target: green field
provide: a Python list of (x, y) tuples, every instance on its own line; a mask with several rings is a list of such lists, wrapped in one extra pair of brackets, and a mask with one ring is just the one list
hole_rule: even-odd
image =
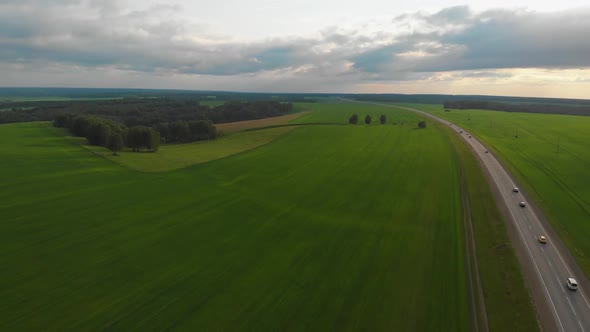
[[(0, 328), (8, 331), (31, 330), (56, 331), (110, 330), (115, 331), (144, 330), (260, 330), (469, 331), (468, 295), (458, 168), (465, 163), (457, 158), (457, 146), (442, 129), (432, 126), (425, 130), (416, 130), (417, 114), (380, 107), (345, 104), (317, 104), (314, 112), (296, 120), (300, 122), (344, 123), (354, 111), (363, 119), (365, 114), (388, 114), (390, 125), (300, 126), (270, 143), (247, 152), (173, 171), (149, 173), (135, 171), (94, 155), (66, 137), (66, 133), (45, 123), (0, 125), (0, 157), (7, 162), (0, 163), (0, 267)], [(497, 285), (485, 285), (492, 293), (505, 286), (504, 275)], [(517, 292), (491, 296), (510, 300), (521, 295)], [(522, 311), (511, 310), (504, 319)], [(488, 255), (492, 265), (496, 256)]]
[[(225, 157), (256, 148), (269, 143), (296, 127), (279, 127), (261, 130), (242, 132), (219, 138), (213, 141), (205, 141), (182, 144), (176, 144), (162, 145), (159, 149), (157, 153), (136, 153), (128, 151), (121, 152), (115, 157), (111, 151), (103, 147), (85, 145), (84, 147), (97, 155), (133, 169), (146, 172), (157, 172), (168, 171)], [(77, 139), (78, 142), (84, 143), (85, 139)]]
[(453, 110), (445, 113), (441, 106), (413, 105), (454, 122), (466, 128), (489, 145), (523, 183), (535, 200), (541, 207), (565, 242), (575, 255), (586, 274), (590, 276), (590, 221), (590, 151), (588, 147), (588, 133), (590, 133), (590, 117), (543, 114), (512, 113), (480, 110)]

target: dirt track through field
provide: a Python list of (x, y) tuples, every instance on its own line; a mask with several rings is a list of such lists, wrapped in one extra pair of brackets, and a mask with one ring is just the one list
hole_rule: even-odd
[(461, 193), (463, 212), (464, 233), (465, 243), (465, 251), (469, 284), (470, 302), (472, 326), (473, 331), (489, 332), (489, 327), (487, 313), (483, 290), (479, 273), (478, 261), (477, 260), (476, 241), (473, 229), (472, 213), (467, 180), (464, 173), (464, 167), (457, 151), (455, 153), (459, 168), (459, 174), (461, 189)]

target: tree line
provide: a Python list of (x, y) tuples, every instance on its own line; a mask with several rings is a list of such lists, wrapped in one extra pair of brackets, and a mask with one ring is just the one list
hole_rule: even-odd
[(443, 104), (445, 109), (476, 109), (493, 110), (511, 112), (536, 113), (555, 114), (577, 115), (590, 116), (590, 106), (578, 106), (558, 104), (542, 104), (540, 103), (528, 104), (508, 103), (492, 101), (464, 100), (459, 101), (447, 101)]
[(198, 99), (173, 98), (162, 97), (160, 98), (128, 98), (116, 100), (105, 100), (81, 101), (0, 103), (0, 123), (40, 121), (50, 121), (58, 115), (71, 113), (77, 115), (86, 114), (116, 121), (130, 127), (140, 125), (154, 127), (158, 124), (179, 121), (189, 121), (206, 120), (216, 123), (221, 123), (248, 120), (252, 120), (289, 114), (293, 109), (293, 104), (289, 102), (269, 101), (248, 101), (244, 102), (234, 101), (215, 106), (202, 105)]
[(168, 143), (172, 143), (176, 142), (183, 143), (194, 141), (203, 140), (215, 139), (218, 134), (216, 127), (209, 121), (204, 120), (182, 121), (168, 122), (156, 124), (155, 129), (160, 133), (162, 141)]

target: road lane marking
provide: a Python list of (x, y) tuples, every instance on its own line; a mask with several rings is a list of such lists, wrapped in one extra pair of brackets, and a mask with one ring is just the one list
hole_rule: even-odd
[(579, 320), (577, 321), (579, 325), (583, 332), (585, 332), (585, 331), (580, 321)]
[(553, 273), (555, 278), (556, 278), (558, 284), (561, 285), (561, 281), (560, 280), (553, 272), (552, 270), (552, 274)]
[(569, 298), (570, 297), (566, 297), (566, 299), (568, 302), (575, 316), (577, 316), (577, 315), (573, 306)]

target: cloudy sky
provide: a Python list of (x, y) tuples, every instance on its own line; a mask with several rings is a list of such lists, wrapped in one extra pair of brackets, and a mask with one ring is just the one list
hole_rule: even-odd
[(129, 0), (0, 0), (0, 86), (109, 87), (160, 88), (285, 92), (433, 93), (458, 94), (484, 94), (584, 98), (590, 99), (590, 9), (587, 0), (525, 1), (515, 6), (512, 1), (469, 1), (469, 5), (441, 0), (411, 1), (373, 0), (289, 0), (145, 1)]

